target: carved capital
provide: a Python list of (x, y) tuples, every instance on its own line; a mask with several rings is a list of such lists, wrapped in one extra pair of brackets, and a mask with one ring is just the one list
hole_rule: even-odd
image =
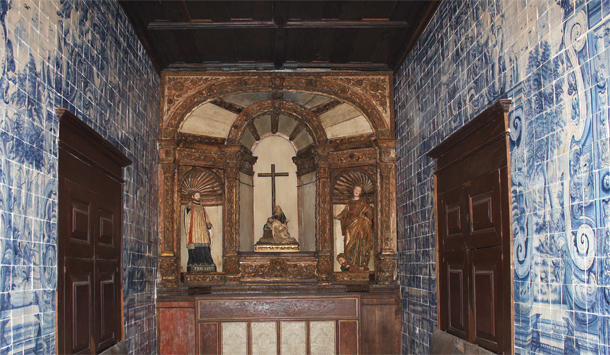
[(378, 143), (379, 158), (380, 162), (387, 163), (395, 163), (396, 159), (396, 154), (395, 150), (396, 142), (395, 140), (379, 140)]
[(377, 257), (376, 280), (381, 284), (390, 284), (395, 282), (396, 270), (397, 265), (396, 258), (396, 254), (392, 253), (386, 253), (384, 252)]
[(159, 140), (158, 144), (159, 154), (159, 163), (164, 164), (172, 163), (175, 161), (176, 151), (176, 147), (175, 140), (169, 139), (167, 140)]
[(179, 264), (178, 258), (174, 257), (159, 257), (159, 273), (161, 278), (160, 280), (160, 284), (165, 287), (175, 287), (180, 280), (179, 275), (180, 275)]

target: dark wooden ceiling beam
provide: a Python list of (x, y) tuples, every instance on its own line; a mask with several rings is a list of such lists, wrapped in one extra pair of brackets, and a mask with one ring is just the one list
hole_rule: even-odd
[[(274, 63), (270, 62), (249, 62), (227, 63), (192, 63), (176, 62), (168, 65), (168, 69), (201, 70), (260, 70), (277, 69)], [(339, 63), (319, 62), (309, 63), (285, 62), (281, 67), (285, 69), (320, 69), (343, 70), (381, 71), (387, 71), (391, 68), (385, 63)]]
[(293, 130), (290, 135), (289, 138), (290, 141), (294, 141), (304, 128), (304, 125), (300, 122), (298, 122), (298, 123)]
[(288, 15), (289, 9), (287, 2), (277, 2), (273, 4), (273, 18), (277, 26), (273, 34), (273, 58), (274, 64), (276, 68), (281, 68), (286, 58), (286, 42), (285, 23), (287, 22), (289, 14)]
[(317, 116), (318, 116), (329, 111), (333, 109), (341, 104), (341, 101), (336, 100), (332, 100), (317, 106), (311, 109), (312, 113)]
[(279, 124), (279, 118), (280, 112), (278, 111), (273, 111), (271, 114), (271, 131), (274, 135), (275, 134), (278, 132)]
[(241, 20), (233, 20), (231, 21), (224, 21), (220, 22), (208, 21), (173, 22), (165, 21), (156, 21), (149, 23), (147, 28), (152, 31), (161, 30), (212, 30), (221, 29), (225, 30), (244, 29), (251, 29), (255, 28), (262, 29), (275, 29), (279, 26), (273, 21), (263, 21)]
[(260, 135), (253, 122), (249, 124), (248, 127), (253, 136), (256, 141), (259, 141), (260, 139)]
[[(344, 21), (342, 20), (322, 20), (318, 21), (298, 20), (290, 20), (283, 23), (277, 19), (273, 21), (236, 20), (219, 22), (207, 21), (172, 22), (168, 21), (154, 21), (148, 24), (148, 30), (206, 30), (223, 29), (227, 30), (240, 29), (251, 29), (255, 28), (262, 29), (361, 29), (407, 28), (410, 25), (405, 21), (375, 20)], [(276, 8), (283, 7), (276, 4)]]
[(287, 21), (284, 28), (291, 29), (305, 28), (312, 29), (310, 28), (331, 29), (354, 29), (397, 28), (405, 28), (410, 26), (406, 21), (393, 21), (382, 19), (369, 19), (367, 20), (348, 21), (342, 20), (330, 20), (308, 21)]
[(230, 102), (221, 99), (218, 99), (211, 101), (212, 104), (219, 107), (236, 114), (240, 114), (244, 108), (240, 106)]

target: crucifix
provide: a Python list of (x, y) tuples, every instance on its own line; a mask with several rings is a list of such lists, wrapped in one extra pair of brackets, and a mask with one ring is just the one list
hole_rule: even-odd
[(261, 177), (271, 177), (272, 193), (272, 206), (271, 210), (273, 214), (273, 212), (276, 205), (276, 189), (275, 178), (278, 177), (285, 177), (289, 176), (289, 172), (276, 172), (275, 169), (275, 164), (271, 164), (271, 173), (259, 173), (258, 176)]

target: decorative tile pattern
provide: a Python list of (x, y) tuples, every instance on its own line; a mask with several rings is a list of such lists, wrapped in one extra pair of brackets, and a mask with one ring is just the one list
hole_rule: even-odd
[(251, 322), (252, 352), (253, 355), (264, 354), (277, 354), (278, 343), (277, 335), (276, 322)]
[(326, 354), (336, 354), (336, 325), (335, 321), (312, 321), (308, 324), (310, 325), (310, 350), (311, 354), (321, 355)]
[(428, 353), (431, 334), (437, 323), (433, 181), (434, 163), (424, 154), (499, 98), (512, 98), (510, 117), (510, 151), (514, 278), (515, 353), (610, 353), (610, 160), (608, 119), (610, 51), (610, 2), (599, 0), (465, 0), (443, 2), (421, 38), (395, 77), (395, 98), (397, 139), (399, 275), (403, 297), (403, 353)]
[(235, 354), (246, 354), (248, 347), (247, 326), (247, 322), (221, 322), (222, 338), (222, 354), (230, 355)]
[(159, 78), (126, 17), (115, 1), (54, 0), (1, 0), (0, 8), (0, 353), (55, 353), (55, 293), (57, 282), (57, 187), (58, 121), (53, 109), (60, 107), (69, 109), (126, 154), (135, 163), (126, 169), (124, 228), (123, 279), (125, 334), (131, 353), (156, 353), (156, 328), (154, 292), (156, 281), (157, 192), (155, 172), (157, 159), (156, 142), (158, 128)]
[(284, 321), (280, 322), (281, 350), (281, 355), (305, 355), (307, 350), (306, 341), (306, 322), (292, 321)]

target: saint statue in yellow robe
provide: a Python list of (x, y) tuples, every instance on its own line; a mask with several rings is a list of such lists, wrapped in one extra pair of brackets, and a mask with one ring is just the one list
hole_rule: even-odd
[[(204, 207), (200, 203), (201, 196), (199, 192), (193, 192), (191, 201), (182, 208), (182, 218), (184, 225), (184, 229), (186, 241), (186, 246), (188, 253), (187, 271), (208, 271), (215, 271), (215, 267), (211, 270), (208, 266), (214, 266), (214, 262), (212, 258), (210, 249), (212, 240), (212, 235), (211, 231), (212, 225), (206, 212)], [(205, 269), (197, 268), (197, 266), (207, 266)]]
[(373, 209), (364, 198), (361, 198), (362, 192), (362, 187), (356, 186), (353, 191), (353, 198), (349, 200), (343, 211), (334, 218), (340, 220), (341, 224), (342, 233), (344, 237), (344, 251), (347, 262), (361, 271), (368, 270), (368, 266), (372, 248), (373, 248), (373, 219), (374, 213)]

